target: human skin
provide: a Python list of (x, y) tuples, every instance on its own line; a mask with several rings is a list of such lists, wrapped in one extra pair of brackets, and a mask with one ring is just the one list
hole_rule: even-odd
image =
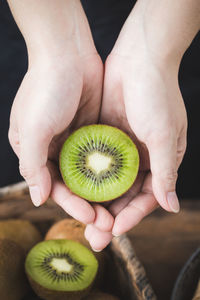
[(20, 172), (29, 185), (32, 199), (36, 206), (45, 202), (49, 195), (70, 215), (88, 225), (85, 234), (92, 247), (98, 251), (103, 249), (111, 240), (114, 235), (119, 235), (129, 230), (160, 204), (167, 211), (179, 212), (179, 205), (175, 190), (177, 171), (185, 152), (187, 123), (186, 114), (177, 79), (179, 65), (183, 54), (191, 42), (199, 28), (199, 7), (197, 0), (190, 1), (182, 0), (171, 1), (139, 0), (125, 23), (115, 46), (106, 63), (101, 118), (101, 122), (119, 127), (128, 133), (138, 145), (141, 159), (140, 171), (136, 182), (129, 192), (106, 208), (98, 204), (92, 205), (74, 195), (64, 186), (57, 173), (56, 164), (60, 145), (72, 130), (85, 124), (96, 123), (98, 119), (103, 79), (103, 68), (93, 43), (87, 21), (78, 0), (60, 1), (47, 0), (41, 1), (9, 0), (12, 11), (26, 41), (29, 57), (29, 68), (13, 104), (9, 134), (10, 142), (20, 161)]
[(34, 204), (38, 206), (45, 202), (50, 195), (66, 212), (85, 224), (94, 222), (95, 211), (88, 202), (72, 194), (64, 184), (59, 176), (57, 167), (60, 148), (64, 141), (71, 132), (83, 125), (96, 123), (98, 120), (102, 94), (103, 74), (103, 65), (94, 45), (88, 23), (79, 1), (73, 0), (64, 1), (44, 0), (17, 0), (9, 2), (12, 12), (25, 40), (27, 46), (29, 63), (27, 72), (18, 91), (13, 104), (10, 119), (9, 139), (12, 146), (19, 159), (21, 174), (29, 185), (31, 197)]
[(106, 62), (102, 108), (100, 121), (120, 128), (129, 134), (138, 147), (141, 160), (139, 174), (137, 181), (129, 192), (111, 203), (107, 209), (115, 219), (112, 231), (104, 232), (95, 226), (91, 224), (86, 227), (85, 235), (93, 248), (100, 251), (110, 242), (113, 236), (118, 236), (129, 230), (139, 223), (144, 217), (150, 213), (159, 205), (169, 212), (179, 212), (179, 204), (175, 189), (177, 177), (177, 171), (183, 158), (186, 147), (187, 119), (185, 108), (178, 84), (178, 72), (181, 59), (200, 27), (200, 10), (199, 1), (175, 0), (164, 1), (154, 0), (139, 0), (125, 23), (114, 47)]

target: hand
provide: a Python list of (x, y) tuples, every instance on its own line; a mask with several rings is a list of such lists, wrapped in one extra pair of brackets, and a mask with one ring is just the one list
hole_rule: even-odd
[(13, 104), (10, 120), (9, 139), (12, 146), (20, 161), (20, 172), (27, 182), (29, 186), (33, 203), (38, 206), (44, 203), (50, 195), (64, 210), (75, 218), (87, 224), (93, 222), (95, 217), (95, 211), (88, 202), (72, 194), (62, 182), (58, 174), (57, 166), (59, 153), (61, 146), (71, 131), (83, 125), (94, 123), (98, 121), (102, 89), (103, 67), (100, 59), (93, 44), (90, 32), (86, 35), (88, 29), (84, 27), (85, 20), (78, 20), (81, 24), (80, 35), (76, 34), (63, 44), (55, 43), (49, 47), (41, 45), (39, 49), (33, 49), (28, 46), (29, 52), (29, 68), (20, 87)]
[(93, 248), (101, 250), (112, 240), (112, 235), (118, 236), (129, 230), (137, 224), (160, 204), (166, 211), (178, 213), (179, 209), (179, 204), (175, 189), (178, 168), (182, 160), (186, 146), (186, 139), (187, 123), (186, 112), (178, 84), (178, 63), (174, 60), (161, 60), (158, 56), (155, 61), (149, 52), (143, 49), (145, 47), (136, 47), (132, 50), (128, 44), (126, 25), (106, 63), (102, 106), (101, 113), (101, 123), (115, 126), (128, 133), (136, 144), (138, 148), (140, 156), (140, 167), (137, 181), (127, 193), (118, 199), (113, 201), (107, 208), (111, 215), (115, 217), (114, 225), (111, 232), (104, 232), (94, 225), (88, 225), (86, 231), (86, 235)]

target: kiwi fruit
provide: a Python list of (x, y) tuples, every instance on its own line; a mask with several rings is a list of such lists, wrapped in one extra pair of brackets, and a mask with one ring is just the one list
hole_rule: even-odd
[[(58, 239), (66, 239), (73, 240), (79, 242), (85, 246), (92, 251), (93, 251), (89, 243), (86, 239), (84, 235), (85, 228), (86, 226), (82, 223), (72, 218), (66, 218), (57, 222), (50, 228), (45, 237), (45, 240)], [(103, 281), (103, 277), (105, 265), (108, 258), (108, 254), (104, 251), (100, 251), (102, 252), (93, 252), (93, 253), (98, 261), (99, 265), (98, 272), (94, 282), (94, 285), (97, 289), (97, 287), (101, 287)]]
[(4, 239), (5, 238), (13, 241), (19, 245), (24, 249), (25, 253), (27, 253), (34, 245), (42, 240), (42, 237), (40, 233), (37, 229), (33, 224), (26, 220), (18, 219), (7, 219), (9, 220), (4, 220), (0, 221), (0, 239)]
[(0, 296), (1, 300), (20, 300), (24, 297), (28, 290), (28, 284), (24, 270), (24, 262), (25, 258), (23, 249), (19, 245), (14, 242), (10, 240), (4, 239), (0, 239)]
[(85, 239), (84, 234), (85, 228), (86, 226), (82, 223), (72, 218), (66, 218), (64, 219), (59, 221), (54, 224), (48, 231), (45, 237), (45, 240), (58, 239), (67, 239), (76, 241), (81, 243), (85, 246), (89, 248), (90, 248), (90, 246), (89, 242)]
[(110, 294), (105, 293), (100, 291), (94, 291), (92, 292), (87, 296), (82, 300), (119, 300), (119, 298)]
[(61, 174), (65, 183), (72, 192), (87, 200), (97, 202), (103, 202), (115, 199), (126, 192), (131, 187), (135, 180), (138, 172), (139, 164), (139, 155), (135, 145), (128, 135), (117, 128), (105, 125), (89, 125), (80, 128), (71, 134), (65, 142), (62, 147), (59, 161)]
[(31, 249), (27, 256), (25, 264), (25, 269), (30, 283), (37, 295), (43, 299), (50, 300), (63, 300), (68, 299), (79, 300), (88, 294), (96, 275), (98, 268), (98, 262), (91, 251), (80, 243), (70, 240), (63, 240), (52, 240), (44, 241), (39, 243)]

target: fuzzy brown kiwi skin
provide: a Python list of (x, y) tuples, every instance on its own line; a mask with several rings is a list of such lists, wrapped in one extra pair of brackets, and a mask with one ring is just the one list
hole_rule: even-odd
[(0, 299), (5, 300), (20, 300), (26, 295), (29, 290), (28, 282), (26, 276), (25, 277), (24, 264), (25, 258), (24, 251), (21, 247), (12, 240), (4, 239), (0, 239), (0, 295)]
[(94, 286), (99, 288), (102, 284), (104, 270), (107, 257), (107, 253), (105, 251), (99, 252), (94, 252), (91, 247), (89, 243), (86, 239), (84, 235), (84, 231), (86, 226), (82, 223), (78, 221), (71, 218), (67, 218), (57, 222), (50, 228), (45, 237), (45, 240), (60, 239), (68, 239), (73, 240), (79, 242), (85, 246), (91, 251), (92, 251), (98, 261), (99, 265), (98, 271), (96, 277), (94, 281)]
[(84, 231), (86, 227), (84, 224), (74, 219), (70, 218), (66, 218), (59, 221), (52, 225), (52, 226), (48, 231), (45, 236), (45, 240), (60, 239), (67, 239), (76, 241), (81, 243), (85, 246), (91, 250), (89, 242), (85, 239), (84, 235)]
[(66, 291), (67, 292), (61, 291), (56, 291), (48, 289), (42, 286), (36, 282), (27, 274), (28, 279), (31, 286), (37, 295), (43, 299), (48, 300), (79, 300), (83, 299), (86, 295), (88, 295), (91, 289), (92, 285), (92, 282), (91, 285), (89, 287), (83, 290), (79, 291), (72, 291), (74, 292)]
[[(122, 193), (116, 198), (112, 198), (108, 200), (104, 200), (98, 201), (90, 200), (83, 198), (86, 200), (90, 202), (101, 203), (105, 203), (109, 201), (112, 201), (121, 197), (131, 189), (135, 182), (137, 178), (138, 174), (137, 172), (137, 175), (133, 183), (127, 190)], [(122, 130), (114, 126), (112, 126), (105, 124), (89, 124), (91, 125), (82, 126), (79, 128), (73, 131), (70, 135), (72, 134), (83, 127), (90, 126), (96, 126), (101, 125), (117, 129), (117, 130), (122, 131)], [(62, 146), (59, 155), (59, 168), (62, 180), (63, 180), (63, 182), (71, 192), (71, 193), (75, 195), (65, 183), (61, 170), (60, 161), (61, 161), (60, 159), (62, 148)], [(139, 170), (140, 160), (139, 153), (138, 149), (135, 143), (133, 142), (138, 152), (138, 172)], [(130, 137), (127, 133), (123, 131), (123, 133), (129, 137), (130, 139)]]
[(0, 223), (0, 239), (2, 239), (6, 238), (13, 241), (23, 248), (23, 249), (26, 255), (30, 249), (36, 244), (42, 240), (42, 237), (40, 233), (37, 229), (33, 224), (26, 220), (20, 219), (8, 219), (6, 220), (1, 220)]

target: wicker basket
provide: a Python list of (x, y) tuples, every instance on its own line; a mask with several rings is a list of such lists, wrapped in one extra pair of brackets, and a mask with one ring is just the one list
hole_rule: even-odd
[[(128, 238), (124, 235), (118, 238), (114, 238), (111, 244), (104, 251), (108, 251), (109, 258), (106, 269), (103, 287), (104, 291), (109, 291), (117, 295), (122, 300), (155, 300), (156, 298), (147, 278), (143, 267), (137, 257)], [(5, 187), (0, 189), (0, 219), (19, 218), (28, 220), (35, 224), (41, 232), (44, 235), (52, 223), (69, 216), (50, 199), (41, 207), (37, 208), (33, 206), (30, 200), (28, 189), (26, 183), (22, 182), (17, 184)], [(30, 300), (32, 296), (30, 296), (25, 300)], [(32, 299), (40, 299), (35, 297)]]

